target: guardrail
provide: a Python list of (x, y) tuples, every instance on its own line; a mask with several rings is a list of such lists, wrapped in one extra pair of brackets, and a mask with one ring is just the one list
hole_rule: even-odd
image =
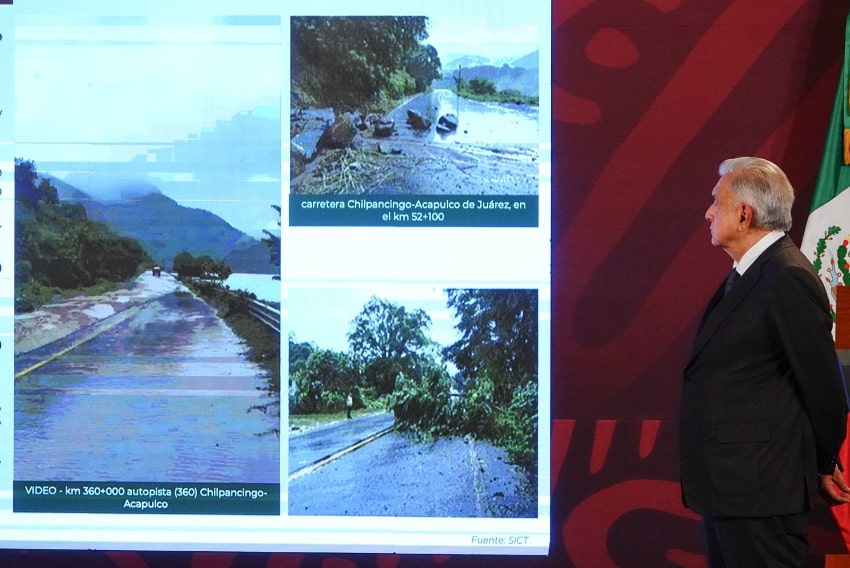
[(275, 331), (280, 333), (281, 323), (281, 316), (280, 307), (273, 304), (257, 300), (249, 300), (248, 308), (251, 315)]
[[(235, 290), (218, 284), (214, 286), (221, 292), (235, 298), (236, 297), (242, 296), (242, 301), (247, 301), (249, 314), (279, 334), (281, 330), (281, 313), (279, 303), (262, 300), (246, 298), (241, 294), (248, 294), (243, 290)], [(197, 277), (191, 277), (186, 280), (197, 283), (204, 281)]]

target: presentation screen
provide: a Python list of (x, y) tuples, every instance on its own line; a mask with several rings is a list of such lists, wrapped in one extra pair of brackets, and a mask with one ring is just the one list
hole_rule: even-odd
[(551, 97), (550, 2), (473, 1), (210, 1), (0, 0), (0, 367), (0, 548), (436, 553), (545, 555), (549, 546)]

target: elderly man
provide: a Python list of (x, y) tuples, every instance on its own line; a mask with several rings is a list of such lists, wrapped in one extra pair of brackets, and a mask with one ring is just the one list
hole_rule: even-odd
[(850, 502), (850, 492), (836, 457), (846, 432), (847, 396), (831, 333), (832, 325), (826, 294), (809, 263), (785, 232), (790, 229), (794, 191), (784, 172), (772, 162), (758, 158), (743, 157), (723, 161), (705, 218), (710, 224), (712, 245), (722, 248), (733, 260), (733, 270), (708, 303), (684, 371), (680, 423), (681, 482), (684, 504), (702, 516), (709, 568), (806, 566), (808, 543), (806, 533), (809, 511), (818, 492), (833, 506)]

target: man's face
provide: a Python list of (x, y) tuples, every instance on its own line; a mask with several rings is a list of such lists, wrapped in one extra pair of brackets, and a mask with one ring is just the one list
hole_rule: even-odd
[(739, 223), (742, 210), (741, 204), (729, 187), (729, 174), (719, 179), (712, 192), (714, 200), (705, 213), (705, 219), (710, 222), (711, 241), (713, 246), (718, 246), (730, 253), (741, 234), (737, 229)]

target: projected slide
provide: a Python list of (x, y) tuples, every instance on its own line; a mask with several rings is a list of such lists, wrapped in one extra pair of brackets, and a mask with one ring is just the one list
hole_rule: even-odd
[(0, 361), (8, 379), (0, 390), (0, 547), (156, 550), (359, 551), (543, 555), (549, 544), (550, 177), (549, 4), (537, 1), (521, 7), (499, 0), (485, 13), (444, 0), (404, 8), (383, 0), (311, 2), (308, 11), (269, 0), (238, 7), (231, 2), (135, 1), (127, 2), (18, 0), (0, 5), (0, 179)]
[[(290, 159), (292, 224), (339, 224), (401, 226), (537, 226), (539, 181), (539, 45), (526, 27), (515, 26), (504, 37), (493, 37), (471, 49), (467, 44), (456, 54), (448, 50), (467, 40), (470, 29), (453, 12), (427, 17), (293, 17), (291, 21), (291, 146)], [(403, 62), (403, 72), (395, 66), (405, 43), (413, 55)], [(340, 60), (346, 61), (345, 72), (339, 73)], [(387, 82), (380, 75), (390, 73)]]
[[(291, 290), (289, 298), (290, 360), (289, 513), (293, 515), (336, 515), (446, 517), (537, 517), (538, 301), (536, 290), (437, 289), (413, 285), (374, 289), (327, 288)], [(321, 428), (301, 429), (301, 416), (346, 406), (347, 420)], [(500, 447), (493, 440), (508, 442)]]
[[(257, 74), (242, 65), (247, 58), (263, 69), (281, 68), (280, 17), (205, 18), (162, 11), (145, 17), (73, 15), (69, 18), (49, 14), (17, 17), (15, 30), (16, 224), (15, 423), (14, 449), (15, 510), (92, 511), (191, 510), (196, 500), (161, 499), (184, 489), (260, 489), (263, 499), (209, 499), (199, 510), (279, 513), (279, 395), (269, 370), (245, 357), (246, 346), (196, 290), (178, 261), (182, 258), (211, 258), (223, 264), (206, 273), (223, 282), (229, 271), (277, 273), (265, 250), (256, 263), (264, 228), (275, 226), (280, 192), (280, 74)], [(50, 308), (57, 287), (75, 296)]]

